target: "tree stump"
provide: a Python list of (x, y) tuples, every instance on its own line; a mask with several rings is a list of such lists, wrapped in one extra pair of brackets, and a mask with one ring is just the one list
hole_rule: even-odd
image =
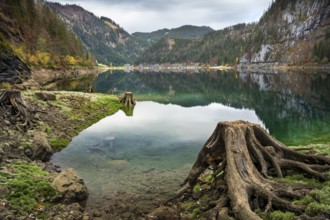
[(329, 180), (324, 171), (330, 170), (330, 158), (325, 156), (299, 153), (289, 148), (269, 135), (261, 126), (247, 122), (241, 121), (234, 122), (220, 122), (199, 153), (198, 157), (183, 184), (184, 187), (180, 190), (176, 197), (167, 201), (167, 203), (178, 198), (183, 198), (192, 197), (192, 190), (201, 176), (208, 168), (212, 168), (214, 181), (216, 182), (213, 187), (221, 187), (227, 189), (212, 207), (217, 209), (218, 217), (225, 218), (229, 210), (236, 219), (249, 220), (262, 219), (255, 211), (262, 210), (267, 213), (271, 210), (277, 210), (290, 211), (300, 215), (304, 212), (306, 205), (294, 205), (291, 201), (304, 197), (302, 191), (311, 190), (311, 186), (301, 185), (290, 185), (276, 182), (268, 177), (283, 177), (288, 172), (296, 171), (307, 176), (323, 181)]
[(133, 96), (132, 92), (125, 92), (125, 94), (123, 98), (121, 98), (120, 102), (126, 104), (124, 105), (130, 107), (135, 105), (136, 104), (133, 98)]
[[(10, 118), (11, 122), (14, 124), (16, 124), (19, 129), (24, 128), (22, 129), (27, 130), (33, 127), (34, 122), (33, 118), (33, 114), (22, 98), (21, 96), (21, 92), (17, 90), (4, 90), (0, 95), (0, 106), (3, 114)], [(24, 123), (19, 123), (22, 122)]]

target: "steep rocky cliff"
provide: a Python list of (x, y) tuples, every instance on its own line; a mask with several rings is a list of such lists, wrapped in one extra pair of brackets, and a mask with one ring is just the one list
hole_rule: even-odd
[(58, 13), (59, 13), (68, 26), (72, 29), (81, 40), (87, 49), (93, 53), (99, 62), (108, 65), (112, 63), (116, 65), (128, 63), (136, 58), (140, 52), (141, 48), (131, 35), (109, 18), (104, 17), (98, 18), (92, 13), (87, 11), (81, 7), (76, 5), (62, 5), (58, 3), (54, 3), (48, 2), (48, 5)]
[(278, 62), (286, 64), (290, 64), (299, 65), (316, 61), (328, 61), (316, 56), (315, 49), (319, 43), (325, 40), (326, 34), (330, 27), (330, 4), (329, 0), (316, 0), (312, 1), (306, 0), (294, 0), (290, 1), (280, 0), (276, 0), (270, 7), (267, 12), (263, 15), (258, 24), (253, 32), (253, 44), (240, 59), (240, 64), (253, 63), (271, 63)]
[[(0, 12), (0, 83), (5, 82), (21, 83), (25, 79), (29, 78), (31, 74), (30, 70), (26, 64), (15, 54), (8, 41), (15, 38), (18, 40), (20, 39), (19, 34), (14, 27), (14, 23), (6, 16)], [(1, 6), (0, 4), (0, 9), (4, 7), (4, 3), (3, 2)]]
[(1, 50), (0, 53), (0, 83), (5, 82), (16, 83), (20, 83), (29, 78), (31, 74), (30, 68), (23, 62), (17, 56), (5, 53)]

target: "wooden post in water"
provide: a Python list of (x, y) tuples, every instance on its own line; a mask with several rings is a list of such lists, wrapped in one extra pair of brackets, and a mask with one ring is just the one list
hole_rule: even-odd
[(136, 104), (133, 98), (133, 96), (132, 92), (125, 92), (125, 94), (123, 98), (121, 98), (120, 102), (126, 104), (124, 105), (130, 107), (135, 105)]

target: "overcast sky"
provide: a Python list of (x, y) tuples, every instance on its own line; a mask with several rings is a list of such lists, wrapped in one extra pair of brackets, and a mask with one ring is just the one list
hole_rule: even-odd
[(165, 28), (175, 28), (184, 25), (210, 26), (212, 28), (217, 30), (237, 23), (258, 21), (262, 14), (269, 6), (272, 0), (47, 0), (50, 1), (59, 2), (63, 4), (75, 4), (79, 5), (98, 16), (104, 16), (110, 18), (130, 33), (137, 32), (149, 32)]

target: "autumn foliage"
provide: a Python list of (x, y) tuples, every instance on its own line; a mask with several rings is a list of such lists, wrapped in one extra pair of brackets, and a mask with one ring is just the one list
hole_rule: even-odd
[(96, 63), (92, 55), (85, 51), (81, 42), (57, 15), (41, 0), (5, 0), (0, 2), (0, 15), (1, 19), (0, 38), (0, 42), (8, 45), (12, 48), (12, 53), (20, 58), (25, 62), (31, 66), (36, 67), (52, 68), (65, 67), (92, 66)]

